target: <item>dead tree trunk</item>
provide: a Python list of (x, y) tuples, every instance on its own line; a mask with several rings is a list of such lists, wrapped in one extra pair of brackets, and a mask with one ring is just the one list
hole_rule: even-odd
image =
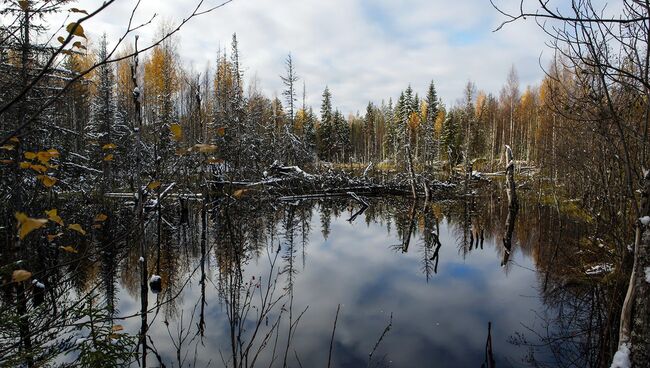
[(512, 150), (510, 146), (506, 145), (505, 147), (506, 151), (505, 153), (506, 157), (506, 190), (508, 198), (509, 209), (518, 208), (518, 200), (516, 192), (516, 188), (514, 176), (515, 170), (515, 165)]
[(407, 143), (406, 147), (407, 159), (409, 172), (411, 180), (411, 185), (412, 195), (414, 199), (418, 199), (417, 198), (416, 179), (415, 176), (413, 165), (411, 152), (410, 147)]
[(621, 314), (621, 319), (619, 343), (619, 349), (626, 344), (631, 344), (631, 356), (632, 366), (636, 367), (645, 366), (650, 359), (650, 320), (650, 285), (648, 281), (650, 272), (650, 229), (649, 225), (650, 205), (650, 173), (646, 173), (641, 193), (640, 218), (637, 224), (634, 252), (634, 262), (627, 293)]

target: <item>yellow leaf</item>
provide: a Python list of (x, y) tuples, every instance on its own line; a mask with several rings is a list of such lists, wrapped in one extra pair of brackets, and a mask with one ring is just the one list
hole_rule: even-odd
[(60, 248), (66, 252), (70, 253), (74, 253), (75, 254), (79, 252), (71, 246), (61, 246)]
[(46, 164), (50, 159), (59, 157), (59, 155), (60, 155), (58, 151), (54, 149), (51, 149), (47, 151), (41, 151), (36, 154), (36, 157), (41, 163)]
[(39, 172), (40, 173), (45, 173), (47, 171), (47, 167), (46, 167), (42, 165), (30, 165), (29, 167), (35, 171)]
[(79, 41), (75, 41), (77, 42), (74, 42), (72, 47), (74, 47), (85, 50), (88, 49)]
[(68, 227), (68, 228), (77, 232), (83, 235), (86, 235), (86, 231), (80, 226), (82, 225), (76, 224), (70, 224)]
[(31, 160), (32, 160), (37, 157), (36, 153), (32, 152), (25, 152), (24, 155), (26, 159)]
[(238, 199), (242, 197), (247, 191), (246, 189), (238, 189), (240, 190), (236, 190), (233, 194), (234, 197)]
[(56, 38), (58, 39), (57, 40), (62, 44), (65, 42), (65, 38), (61, 36), (60, 36)]
[(112, 331), (114, 332), (121, 331), (124, 329), (122, 325), (115, 325), (112, 327)]
[(171, 124), (170, 127), (170, 131), (172, 132), (174, 140), (179, 141), (182, 139), (182, 127), (178, 124)]
[(113, 161), (114, 157), (113, 154), (109, 154), (104, 157), (103, 161)]
[(94, 219), (95, 222), (103, 222), (107, 220), (108, 218), (108, 216), (102, 213), (103, 214), (98, 214)]
[(9, 164), (13, 163), (13, 160), (5, 159), (1, 160), (0, 159), (0, 163), (5, 164)]
[(160, 187), (161, 186), (161, 182), (157, 181), (152, 181), (152, 182), (148, 184), (147, 188), (152, 191)]
[(15, 143), (19, 143), (20, 141), (18, 137), (13, 137), (9, 139), (11, 140), (10, 141)]
[(40, 180), (45, 187), (50, 188), (55, 185), (58, 180), (58, 179), (45, 175), (39, 175), (38, 174), (37, 179)]
[(32, 218), (28, 217), (25, 213), (20, 212), (16, 212), (15, 217), (18, 221), (18, 235), (21, 240), (25, 238), (31, 232), (44, 226), (48, 221), (47, 219), (40, 219)]
[(225, 128), (223, 127), (221, 127), (217, 129), (217, 134), (221, 137), (223, 137), (225, 134)]
[(118, 147), (115, 144), (111, 143), (108, 144), (106, 144), (101, 148), (104, 150), (114, 149)]
[(31, 164), (28, 162), (24, 161), (20, 163), (20, 168), (23, 169), (27, 169), (31, 167)]
[(58, 210), (56, 209), (51, 209), (53, 210), (45, 211), (45, 214), (48, 216), (49, 220), (54, 222), (60, 225), (60, 226), (64, 226), (64, 223), (62, 219), (58, 215)]
[(27, 280), (32, 277), (32, 273), (28, 271), (24, 270), (14, 270), (12, 276), (12, 281), (15, 282), (22, 282)]
[(51, 242), (55, 240), (57, 238), (63, 235), (63, 233), (56, 233), (58, 234), (53, 234), (47, 235), (47, 238), (49, 242)]
[(71, 22), (73, 23), (68, 24), (66, 28), (68, 32), (80, 37), (86, 38), (83, 27), (79, 24), (75, 22)]
[(4, 150), (8, 150), (10, 151), (15, 149), (16, 148), (12, 145), (7, 144), (7, 145), (0, 146), (0, 149)]
[(193, 149), (199, 152), (204, 153), (211, 153), (216, 151), (218, 146), (206, 144), (197, 144), (193, 146)]

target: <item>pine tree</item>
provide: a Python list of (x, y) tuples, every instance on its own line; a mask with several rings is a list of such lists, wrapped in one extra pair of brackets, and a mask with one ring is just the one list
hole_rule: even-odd
[(331, 98), (331, 93), (327, 85), (322, 96), (323, 97), (321, 107), (321, 121), (318, 134), (319, 146), (318, 153), (319, 151), (319, 157), (326, 160), (332, 160), (333, 129), (333, 123), (334, 125)]

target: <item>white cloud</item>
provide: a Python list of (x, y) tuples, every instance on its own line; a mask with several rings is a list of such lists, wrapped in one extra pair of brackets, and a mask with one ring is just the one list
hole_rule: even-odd
[[(542, 76), (538, 58), (545, 48), (543, 34), (532, 21), (513, 24), (498, 32), (493, 32), (501, 18), (486, 0), (459, 1), (425, 0), (392, 1), (388, 0), (236, 0), (224, 7), (194, 20), (184, 27), (178, 38), (179, 50), (185, 60), (200, 70), (214, 60), (219, 47), (229, 49), (232, 34), (237, 32), (244, 69), (248, 78), (257, 74), (262, 89), (269, 95), (279, 94), (282, 88), (279, 76), (284, 70), (283, 62), (288, 52), (292, 53), (299, 74), (307, 84), (308, 103), (317, 108), (324, 85), (329, 85), (334, 95), (334, 103), (345, 113), (363, 111), (368, 100), (379, 102), (383, 98), (396, 97), (410, 82), (422, 95), (431, 78), (436, 82), (439, 93), (448, 105), (461, 95), (463, 86), (470, 78), (483, 90), (497, 93), (504, 81), (508, 70), (513, 63), (519, 69), (522, 84), (536, 83)], [(86, 27), (96, 34), (106, 31), (113, 40), (123, 31), (135, 0), (119, 0)], [(159, 19), (179, 21), (189, 14), (195, 1), (143, 0), (137, 18), (141, 22), (157, 12)], [(143, 40), (151, 39), (156, 30), (155, 25), (140, 31)], [(98, 4), (99, 0), (89, 0), (79, 4), (91, 9)], [(205, 7), (219, 4), (214, 0), (207, 0)]]

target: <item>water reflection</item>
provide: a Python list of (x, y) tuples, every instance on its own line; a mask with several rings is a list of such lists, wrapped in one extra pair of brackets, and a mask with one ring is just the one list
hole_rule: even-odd
[[(160, 293), (149, 292), (147, 303), (140, 303), (140, 240), (120, 221), (107, 222), (87, 246), (100, 255), (70, 264), (75, 277), (50, 284), (51, 300), (63, 299), (62, 288), (70, 282), (78, 295), (98, 289), (98, 303), (106, 304), (111, 323), (117, 323), (134, 336), (141, 330), (139, 314), (143, 305), (147, 306), (147, 363), (152, 366), (325, 366), (329, 360), (332, 367), (385, 366), (516, 366), (544, 362), (554, 365), (570, 361), (593, 365), (599, 360), (581, 356), (586, 352), (596, 357), (604, 337), (576, 335), (574, 326), (563, 325), (571, 318), (581, 323), (593, 322), (591, 331), (606, 329), (597, 299), (586, 305), (584, 295), (607, 298), (586, 283), (572, 286), (567, 265), (578, 265), (580, 260), (570, 258), (583, 235), (585, 224), (575, 224), (551, 209), (522, 201), (518, 216), (514, 217), (496, 194), (443, 202), (418, 202), (396, 198), (371, 199), (368, 207), (354, 199), (278, 201), (222, 200), (213, 203), (183, 202), (145, 224), (148, 275), (160, 275)], [(118, 208), (108, 216), (119, 220)], [(571, 309), (572, 316), (561, 314)], [(49, 279), (62, 277), (53, 273)]]

